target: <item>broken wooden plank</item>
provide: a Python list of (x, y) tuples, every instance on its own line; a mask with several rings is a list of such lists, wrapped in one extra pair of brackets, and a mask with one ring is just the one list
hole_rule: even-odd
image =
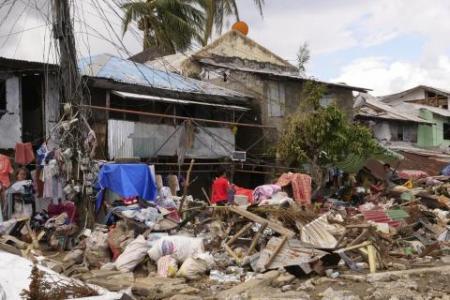
[(249, 229), (250, 229), (253, 224), (252, 223), (248, 223), (243, 227), (232, 237), (231, 238), (227, 243), (227, 245), (231, 245), (233, 243)]
[(262, 224), (255, 236), (254, 239), (253, 239), (247, 254), (247, 256), (250, 256), (254, 250), (257, 244), (257, 243), (268, 224), (267, 222), (263, 224)]
[(277, 256), (284, 245), (288, 238), (287, 236), (283, 236), (282, 240), (280, 242), (272, 255), (269, 260), (266, 264), (265, 267), (266, 269), (271, 266), (272, 263), (276, 257)]

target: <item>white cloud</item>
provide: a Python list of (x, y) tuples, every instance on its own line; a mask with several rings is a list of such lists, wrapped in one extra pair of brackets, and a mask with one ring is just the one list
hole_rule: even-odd
[[(420, 56), (413, 61), (394, 61), (395, 57), (369, 57), (348, 62), (340, 56), (334, 60), (334, 64), (328, 67), (332, 70), (347, 63), (347, 67), (342, 68), (335, 80), (373, 88), (377, 94), (393, 92), (421, 83), (426, 83), (446, 87), (449, 80), (450, 61), (448, 56), (450, 27), (447, 16), (450, 9), (450, 0), (433, 0), (431, 5), (430, 0), (374, 0), (370, 1), (352, 0), (333, 1), (329, 0), (267, 0), (264, 12), (264, 19), (260, 17), (252, 0), (239, 0), (241, 19), (249, 23), (250, 27), (249, 36), (281, 56), (293, 60), (300, 44), (306, 41), (310, 44), (313, 62), (320, 59), (321, 54), (327, 54), (329, 60), (336, 51), (362, 49), (380, 45), (399, 37), (410, 35), (422, 40)], [(115, 1), (106, 0), (100, 1), (78, 0), (73, 2), (78, 6), (75, 28), (79, 55), (96, 54), (106, 52), (124, 57), (141, 50), (141, 42), (138, 33), (128, 33), (121, 41), (121, 20), (107, 4)], [(0, 50), (0, 56), (34, 60), (43, 60), (52, 39), (49, 26), (46, 31), (42, 28), (36, 29), (11, 36)], [(38, 6), (38, 10), (31, 8), (19, 19), (20, 13), (24, 8), (25, 1), (9, 1), (16, 3), (15, 12), (4, 22), (7, 6), (0, 7), (0, 47), (5, 41), (4, 34), (8, 34), (11, 29), (18, 31), (45, 23), (39, 10), (48, 10), (50, 0), (32, 0)], [(108, 24), (93, 3), (99, 3), (113, 29)], [(46, 49), (42, 48), (46, 41)], [(127, 49), (123, 49), (122, 41)], [(82, 26), (83, 21), (88, 24)], [(320, 78), (326, 80), (331, 78)]]
[(371, 57), (355, 60), (347, 66), (342, 69), (341, 75), (331, 81), (340, 82), (344, 82), (348, 84), (364, 87), (372, 89), (374, 95), (382, 95), (402, 91), (420, 84), (425, 84), (445, 89), (449, 89), (450, 75), (450, 57), (446, 56), (440, 56), (434, 64), (426, 65), (404, 61), (391, 61), (385, 57)]

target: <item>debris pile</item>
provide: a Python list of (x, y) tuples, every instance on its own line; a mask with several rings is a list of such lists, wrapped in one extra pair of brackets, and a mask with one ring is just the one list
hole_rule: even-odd
[[(314, 288), (310, 279), (369, 281), (384, 273), (430, 267), (449, 262), (450, 248), (450, 177), (411, 176), (389, 189), (354, 187), (350, 200), (337, 191), (321, 202), (312, 198), (311, 178), (303, 174), (283, 174), (276, 183), (234, 194), (233, 205), (215, 206), (187, 195), (185, 187), (182, 197), (173, 196), (170, 188), (162, 184), (145, 164), (111, 165), (103, 167), (99, 174), (103, 196), (97, 198), (97, 212), (103, 222), (79, 232), (76, 210), (70, 201), (50, 206), (46, 214), (36, 214), (34, 218), (12, 219), (1, 223), (0, 249), (29, 257), (36, 257), (37, 253), (58, 250), (57, 255), (39, 259), (38, 263), (66, 276), (116, 292), (131, 288), (128, 292), (135, 296), (154, 299), (174, 297), (180, 294), (225, 298), (229, 295), (250, 295), (265, 286), (285, 293), (305, 293)], [(137, 173), (149, 179), (150, 185), (135, 181), (125, 184), (127, 176)], [(325, 299), (334, 291), (326, 289), (321, 295)], [(121, 172), (121, 181), (115, 181), (115, 172)], [(135, 197), (129, 197), (128, 189), (134, 189)], [(146, 197), (153, 197), (154, 201), (146, 201)]]

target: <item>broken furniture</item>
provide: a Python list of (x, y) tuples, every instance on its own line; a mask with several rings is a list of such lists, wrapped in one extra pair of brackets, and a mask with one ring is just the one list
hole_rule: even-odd
[(237, 263), (241, 263), (241, 260), (236, 253), (232, 250), (231, 245), (248, 230), (252, 227), (253, 223), (256, 223), (260, 225), (259, 229), (253, 239), (249, 249), (246, 256), (250, 256), (255, 249), (256, 245), (262, 234), (267, 227), (278, 233), (282, 236), (281, 240), (270, 258), (267, 262), (265, 267), (268, 268), (272, 263), (274, 259), (278, 254), (288, 238), (294, 237), (295, 233), (279, 224), (272, 221), (267, 220), (259, 216), (241, 208), (231, 206), (233, 207), (229, 207), (229, 211), (233, 212), (251, 221), (239, 230), (229, 241), (225, 243), (225, 247), (226, 251), (230, 254)]

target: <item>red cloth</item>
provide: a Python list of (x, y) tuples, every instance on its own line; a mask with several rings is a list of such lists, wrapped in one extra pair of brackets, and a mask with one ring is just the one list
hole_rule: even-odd
[(26, 165), (32, 162), (35, 158), (31, 143), (18, 143), (16, 144), (15, 153), (15, 162), (18, 164), (22, 165)]
[(76, 222), (78, 218), (76, 207), (73, 202), (67, 202), (64, 204), (49, 204), (48, 209), (48, 213), (49, 217), (52, 217), (57, 216), (65, 212), (68, 215), (70, 223)]
[(303, 204), (311, 204), (312, 190), (312, 179), (309, 175), (298, 173), (292, 173), (290, 172), (282, 174), (278, 180), (277, 185), (283, 187), (291, 184), (293, 192), (293, 197), (298, 203)]
[(237, 186), (235, 186), (235, 195), (239, 195), (246, 196), (247, 198), (249, 203), (253, 203), (253, 190), (239, 187)]
[(211, 201), (212, 203), (216, 203), (226, 201), (228, 200), (228, 196), (229, 182), (225, 177), (220, 177), (216, 179), (215, 179), (212, 185), (212, 194)]
[(0, 154), (0, 181), (1, 185), (5, 188), (8, 188), (10, 185), (10, 176), (13, 172), (13, 168), (12, 168), (10, 160), (7, 156)]

